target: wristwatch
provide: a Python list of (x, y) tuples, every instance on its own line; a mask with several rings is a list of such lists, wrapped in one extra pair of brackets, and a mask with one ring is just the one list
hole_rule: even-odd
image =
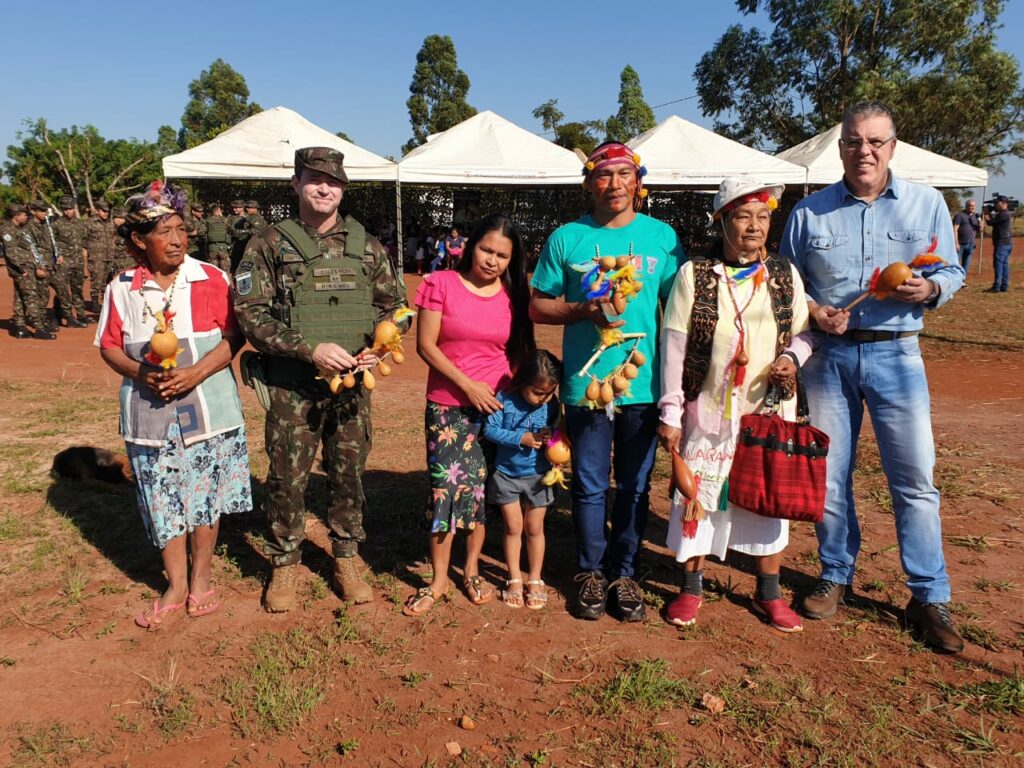
[(939, 284), (933, 280), (928, 280), (932, 287), (931, 291), (924, 303), (929, 303), (935, 300), (939, 297), (941, 290)]

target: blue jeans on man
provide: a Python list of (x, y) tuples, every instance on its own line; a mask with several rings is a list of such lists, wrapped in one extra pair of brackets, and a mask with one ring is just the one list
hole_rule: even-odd
[(976, 242), (972, 242), (970, 243), (964, 243), (959, 245), (958, 254), (958, 258), (961, 265), (966, 273), (968, 271), (971, 259), (976, 247)]
[[(610, 421), (605, 410), (566, 406), (566, 423), (572, 447), (572, 464), (573, 478), (571, 494), (580, 572), (603, 571), (608, 579), (635, 578), (637, 558), (649, 511), (650, 476), (654, 463), (659, 410), (656, 404), (623, 405)], [(615, 481), (615, 500), (611, 515), (611, 531), (607, 527), (606, 495), (610, 486), (609, 477), (613, 472)]]
[(994, 246), (993, 264), (994, 270), (994, 279), (992, 290), (1004, 292), (1009, 290), (1010, 274), (1009, 262), (1012, 249), (1012, 241), (1000, 242)]
[(943, 554), (938, 492), (933, 483), (935, 455), (931, 424), (930, 401), (924, 365), (916, 337), (857, 344), (839, 337), (817, 334), (815, 352), (806, 364), (805, 373), (809, 405), (814, 424), (830, 436), (824, 521), (816, 527), (823, 579), (838, 584), (851, 585), (862, 537), (854, 505), (853, 476), (858, 440), (866, 405), (891, 493), (901, 560), (911, 594), (922, 603), (947, 603), (952, 597)]

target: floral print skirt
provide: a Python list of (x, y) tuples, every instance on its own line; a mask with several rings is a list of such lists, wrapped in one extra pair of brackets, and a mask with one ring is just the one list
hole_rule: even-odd
[(427, 515), (432, 533), (447, 532), (460, 528), (472, 529), (478, 524), (484, 524), (486, 515), (485, 494), (487, 475), (487, 459), (480, 439), (484, 417), (476, 408), (443, 405), (428, 401), (425, 412), (425, 431), (427, 443), (427, 464), (430, 477), (431, 495), (427, 505)]
[(252, 510), (251, 485), (244, 426), (185, 447), (177, 422), (172, 422), (164, 445), (159, 447), (125, 443), (136, 482), (138, 503), (144, 524), (153, 543), (162, 550), (173, 539), (198, 527), (215, 525), (221, 515)]

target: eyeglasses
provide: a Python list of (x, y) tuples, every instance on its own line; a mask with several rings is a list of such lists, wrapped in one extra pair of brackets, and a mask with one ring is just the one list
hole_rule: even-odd
[(877, 152), (891, 142), (895, 141), (896, 137), (892, 136), (885, 140), (874, 139), (865, 141), (858, 139), (846, 140), (848, 139), (839, 139), (839, 144), (842, 150), (847, 152), (854, 153), (859, 152), (864, 145), (866, 144), (872, 152)]

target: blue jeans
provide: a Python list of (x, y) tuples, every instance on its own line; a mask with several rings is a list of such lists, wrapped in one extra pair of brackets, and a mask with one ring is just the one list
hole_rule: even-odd
[[(580, 571), (604, 571), (610, 579), (635, 576), (637, 556), (649, 513), (650, 476), (654, 461), (659, 413), (656, 404), (624, 405), (611, 421), (604, 409), (596, 410), (574, 406), (566, 406), (566, 422), (572, 446), (572, 465), (573, 475), (571, 495)], [(606, 494), (610, 486), (610, 473), (613, 469), (616, 487), (610, 534), (607, 527)], [(614, 447), (614, 468), (611, 462)]]
[(901, 561), (911, 593), (922, 603), (948, 602), (951, 596), (942, 547), (939, 494), (933, 483), (935, 453), (931, 425), (929, 391), (917, 337), (859, 344), (816, 332), (815, 351), (804, 368), (812, 422), (831, 437), (827, 468), (827, 488), (824, 521), (816, 527), (823, 579), (841, 584), (852, 584), (861, 537), (854, 504), (853, 477), (857, 446), (866, 403), (891, 494)]
[(961, 265), (966, 273), (969, 268), (971, 258), (976, 248), (976, 241), (975, 243), (963, 244), (960, 245), (958, 251), (958, 257)]
[(993, 258), (994, 276), (993, 288), (999, 290), (1004, 291), (1008, 290), (1009, 286), (1010, 276), (1009, 261), (1012, 250), (1012, 240), (1005, 243), (1001, 242), (995, 246)]

